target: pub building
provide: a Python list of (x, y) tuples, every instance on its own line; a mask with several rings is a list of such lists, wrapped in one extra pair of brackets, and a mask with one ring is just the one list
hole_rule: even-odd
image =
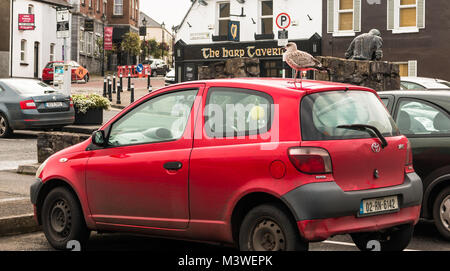
[[(292, 70), (282, 61), (284, 45), (278, 41), (288, 36), (289, 42), (295, 42), (300, 50), (306, 51), (315, 56), (321, 55), (321, 37), (318, 33), (322, 32), (321, 12), (322, 4), (311, 4), (304, 0), (276, 0), (272, 1), (250, 0), (243, 1), (233, 0), (227, 1), (205, 0), (195, 0), (192, 4), (181, 24), (176, 28), (176, 42), (174, 48), (176, 78), (177, 82), (191, 81), (201, 79), (248, 76), (271, 77), (283, 77), (283, 68), (287, 77), (292, 77)], [(246, 74), (238, 74), (228, 71), (221, 73), (221, 69), (227, 66), (225, 62), (233, 60), (232, 65), (243, 66)], [(214, 76), (205, 77), (205, 68), (213, 71)], [(247, 66), (257, 65), (258, 69), (252, 69)], [(299, 7), (308, 6), (307, 10)], [(241, 58), (242, 62), (236, 60)], [(252, 74), (253, 70), (258, 72)], [(283, 27), (287, 27), (283, 32)]]

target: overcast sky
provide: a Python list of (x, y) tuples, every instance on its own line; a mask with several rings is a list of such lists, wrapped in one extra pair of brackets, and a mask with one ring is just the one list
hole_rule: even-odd
[(179, 25), (186, 14), (191, 4), (191, 0), (140, 0), (140, 10), (148, 15), (159, 23), (164, 22), (167, 30), (171, 31), (172, 26)]

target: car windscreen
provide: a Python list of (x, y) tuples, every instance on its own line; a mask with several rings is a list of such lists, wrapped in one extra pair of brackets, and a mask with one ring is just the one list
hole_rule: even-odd
[(395, 123), (385, 107), (375, 94), (367, 91), (330, 91), (328, 92), (321, 92), (305, 96), (301, 102), (301, 123), (302, 137), (305, 141), (350, 139), (369, 138), (374, 136), (371, 131), (357, 130), (342, 128), (338, 128), (338, 126), (360, 124), (374, 126), (386, 137), (395, 136), (399, 135), (399, 131)]
[(427, 88), (428, 89), (450, 89), (450, 86), (447, 85), (443, 83), (439, 82), (429, 81), (431, 82), (422, 82), (421, 84)]
[(18, 93), (18, 94), (26, 96), (36, 96), (48, 94), (57, 92), (57, 90), (56, 90), (50, 86), (40, 81), (34, 80), (25, 80), (15, 79), (11, 79), (5, 82), (12, 89)]

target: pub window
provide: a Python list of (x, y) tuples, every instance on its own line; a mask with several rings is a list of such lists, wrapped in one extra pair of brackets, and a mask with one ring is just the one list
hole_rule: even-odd
[(261, 34), (272, 34), (273, 32), (273, 1), (261, 1)]
[(355, 36), (355, 32), (360, 32), (361, 18), (361, 0), (327, 0), (327, 33), (333, 33), (333, 36)]
[(400, 70), (399, 75), (402, 77), (417, 77), (417, 60), (409, 60), (411, 61), (403, 62), (399, 62), (395, 64), (399, 64), (399, 68)]
[(228, 27), (230, 20), (230, 3), (228, 2), (221, 2), (219, 3), (218, 4), (219, 12), (218, 21), (219, 27), (218, 31), (219, 36), (224, 36), (228, 35)]
[(388, 9), (387, 13), (388, 21), (388, 30), (392, 30), (394, 34), (399, 33), (405, 33), (418, 32), (420, 28), (425, 28), (425, 0), (388, 0)]
[(123, 0), (114, 0), (114, 15), (123, 15)]
[(26, 60), (26, 52), (27, 44), (27, 40), (23, 39), (21, 41), (21, 50), (20, 52), (21, 62), (25, 62)]

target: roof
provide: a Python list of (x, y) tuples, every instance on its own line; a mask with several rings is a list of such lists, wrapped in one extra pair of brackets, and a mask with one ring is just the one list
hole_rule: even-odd
[(71, 3), (70, 5), (66, 0), (33, 0), (35, 1), (49, 4), (65, 7), (72, 7)]
[(234, 78), (232, 79), (220, 79), (197, 81), (192, 81), (179, 84), (179, 85), (200, 84), (206, 84), (215, 86), (232, 87), (240, 86), (241, 87), (264, 86), (274, 90), (282, 91), (291, 90), (298, 93), (300, 91), (310, 93), (332, 90), (362, 90), (376, 93), (376, 91), (369, 88), (347, 84), (325, 81), (303, 80), (301, 85), (299, 80), (294, 84), (293, 79), (273, 78)]
[(163, 26), (160, 24), (155, 20), (141, 11), (140, 14), (140, 19), (139, 26), (143, 26), (142, 22), (144, 18), (145, 18), (147, 22), (146, 26), (149, 27), (155, 27), (160, 28)]

